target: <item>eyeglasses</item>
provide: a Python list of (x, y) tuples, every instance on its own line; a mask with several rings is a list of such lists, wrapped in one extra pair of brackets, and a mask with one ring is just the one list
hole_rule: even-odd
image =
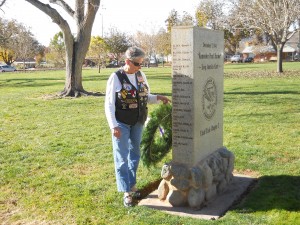
[(137, 67), (142, 66), (142, 63), (135, 62), (131, 60), (130, 61), (132, 64), (133, 62), (133, 65)]

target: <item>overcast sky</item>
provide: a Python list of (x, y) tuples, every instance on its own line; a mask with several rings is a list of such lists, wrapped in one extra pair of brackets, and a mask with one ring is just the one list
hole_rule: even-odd
[[(195, 10), (201, 0), (188, 0), (184, 1), (180, 0), (152, 0), (148, 1), (138, 0), (101, 0), (101, 5), (98, 11), (93, 28), (92, 35), (97, 35), (101, 36), (103, 31), (105, 36), (111, 26), (129, 34), (132, 34), (139, 30), (147, 33), (155, 32), (161, 27), (165, 27), (165, 21), (173, 8), (182, 16), (184, 10), (194, 16)], [(48, 47), (51, 38), (59, 31), (59, 27), (51, 21), (51, 19), (45, 14), (24, 0), (8, 0), (2, 8), (4, 12), (0, 11), (0, 17), (7, 19), (15, 19), (30, 28), (33, 33), (39, 42)], [(41, 2), (48, 3), (48, 1), (43, 1)], [(104, 29), (102, 30), (102, 23)]]

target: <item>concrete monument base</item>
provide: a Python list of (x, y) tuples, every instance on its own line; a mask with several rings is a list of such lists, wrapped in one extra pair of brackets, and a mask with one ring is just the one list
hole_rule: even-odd
[(233, 204), (240, 200), (244, 193), (246, 193), (249, 187), (253, 184), (256, 179), (249, 177), (243, 175), (235, 174), (231, 182), (227, 187), (225, 191), (218, 195), (213, 199), (208, 202), (200, 209), (195, 209), (188, 207), (176, 207), (172, 206), (169, 202), (165, 201), (159, 200), (157, 190), (149, 194), (146, 198), (141, 200), (138, 205), (140, 206), (144, 206), (166, 212), (166, 213), (181, 216), (186, 216), (196, 218), (209, 220), (213, 220), (218, 219), (224, 215)]

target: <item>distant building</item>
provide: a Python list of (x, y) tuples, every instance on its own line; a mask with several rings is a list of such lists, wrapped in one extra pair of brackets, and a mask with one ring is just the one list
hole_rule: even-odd
[[(269, 45), (265, 46), (248, 46), (242, 51), (243, 57), (244, 58), (249, 57), (253, 57), (254, 59), (254, 61), (276, 61), (277, 59), (277, 54), (275, 50), (272, 45)], [(292, 61), (297, 51), (297, 50), (286, 44), (285, 45), (283, 49), (283, 60), (286, 61)]]
[[(275, 50), (272, 45), (260, 46), (252, 46), (248, 43), (246, 43), (244, 48), (242, 52), (243, 56), (243, 58), (249, 57), (253, 57), (255, 62), (256, 61), (277, 61), (277, 54)], [(283, 56), (282, 56), (284, 61), (293, 61), (295, 56), (299, 54), (300, 42), (300, 31), (298, 31), (288, 40), (284, 46), (283, 51)]]
[(34, 58), (29, 58), (24, 60), (22, 59), (17, 58), (14, 62), (13, 64), (16, 66), (21, 67), (23, 68), (23, 64), (25, 63), (25, 67), (26, 69), (31, 68), (35, 68), (36, 66), (36, 62)]

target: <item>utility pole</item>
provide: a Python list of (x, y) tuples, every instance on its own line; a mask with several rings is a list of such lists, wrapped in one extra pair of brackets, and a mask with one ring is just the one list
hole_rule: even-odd
[(102, 38), (104, 38), (104, 32), (103, 19), (103, 13), (104, 15), (103, 10), (107, 9), (103, 7), (105, 6), (102, 5), (102, 9), (101, 7), (102, 11), (101, 10), (102, 23)]

